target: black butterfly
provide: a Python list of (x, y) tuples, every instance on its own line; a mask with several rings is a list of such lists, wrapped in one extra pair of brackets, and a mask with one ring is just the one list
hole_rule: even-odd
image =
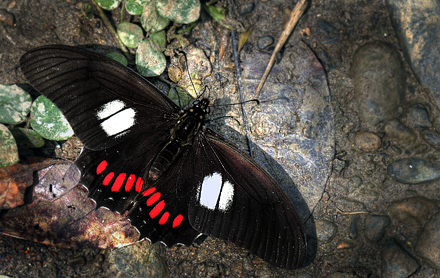
[(84, 143), (84, 149), (76, 161), (76, 165), (81, 171), (80, 183), (88, 188), (90, 197), (96, 201), (98, 207), (103, 206), (125, 215), (139, 231), (142, 238), (149, 238), (152, 242), (161, 241), (170, 246), (179, 243), (190, 245), (199, 235), (204, 234), (230, 241), (249, 250), (273, 265), (289, 269), (302, 267), (305, 258), (306, 244), (302, 222), (292, 204), (274, 179), (246, 154), (211, 130), (204, 127), (205, 117), (209, 112), (208, 99), (195, 100), (193, 106), (181, 111), (178, 106), (142, 77), (114, 60), (92, 52), (73, 47), (56, 45), (39, 47), (24, 54), (20, 61), (22, 71), (31, 84), (40, 92), (55, 103), (67, 118), (77, 136)]

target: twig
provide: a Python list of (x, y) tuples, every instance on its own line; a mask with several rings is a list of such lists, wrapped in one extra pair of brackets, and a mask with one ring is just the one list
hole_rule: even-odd
[(307, 8), (308, 0), (300, 0), (295, 7), (291, 13), (289, 21), (286, 27), (283, 31), (276, 45), (272, 55), (266, 69), (260, 82), (256, 90), (255, 94), (255, 98), (258, 99), (262, 88), (267, 77), (275, 61), (276, 54), (281, 50), (299, 20), (303, 14), (306, 8)]
[(92, 1), (96, 7), (98, 11), (100, 17), (103, 21), (106, 26), (109, 30), (114, 36), (118, 42), (125, 56), (128, 58), (128, 50), (123, 43), (119, 37), (119, 36), (116, 30), (115, 30), (105, 14), (101, 7), (94, 1)]

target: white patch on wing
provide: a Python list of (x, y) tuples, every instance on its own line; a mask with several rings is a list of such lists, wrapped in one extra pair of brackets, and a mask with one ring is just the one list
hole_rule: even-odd
[(134, 109), (130, 108), (121, 111), (117, 113), (105, 120), (100, 124), (101, 128), (105, 131), (108, 136), (112, 136), (127, 130), (132, 127), (135, 123), (135, 118), (136, 112)]
[(96, 116), (99, 120), (101, 120), (110, 116), (120, 111), (125, 107), (125, 103), (123, 101), (119, 100), (114, 100), (112, 101), (107, 103), (101, 106), (99, 110), (97, 111)]
[(198, 190), (199, 204), (211, 210), (215, 210), (218, 203), (218, 209), (224, 211), (228, 210), (232, 203), (233, 199), (234, 192), (234, 188), (232, 184), (228, 181), (223, 181), (222, 177), (220, 173), (213, 173), (212, 175), (206, 176), (202, 182), (199, 186)]
[(219, 203), (219, 209), (225, 211), (229, 209), (232, 204), (234, 193), (234, 186), (229, 181), (225, 181), (222, 188)]

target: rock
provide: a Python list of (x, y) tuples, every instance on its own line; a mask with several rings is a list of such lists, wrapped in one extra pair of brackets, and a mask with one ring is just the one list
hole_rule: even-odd
[(429, 114), (427, 110), (424, 105), (420, 104), (416, 104), (410, 107), (409, 107), (405, 114), (406, 122), (410, 128), (428, 128), (432, 126), (432, 122), (430, 120)]
[(429, 130), (423, 130), (421, 133), (422, 138), (430, 145), (434, 148), (438, 150), (440, 149), (440, 135), (437, 131)]
[(389, 176), (398, 181), (402, 183), (409, 184), (415, 184), (435, 180), (440, 178), (440, 165), (431, 162), (423, 158), (405, 158), (396, 161), (390, 164), (387, 169)]
[(368, 240), (374, 241), (376, 242), (383, 238), (386, 229), (390, 223), (391, 222), (389, 217), (384, 215), (368, 215), (365, 220), (365, 235)]
[(412, 143), (416, 139), (416, 135), (408, 128), (397, 120), (398, 119), (394, 119), (390, 121), (385, 125), (385, 133), (390, 137), (397, 140), (402, 143)]
[(319, 220), (317, 221), (316, 222), (316, 231), (318, 240), (322, 241), (327, 242), (334, 238), (336, 234), (337, 230), (337, 228), (336, 224), (330, 221), (326, 220)]
[(389, 213), (393, 218), (398, 220), (403, 223), (410, 225), (415, 225), (424, 223), (431, 215), (438, 205), (435, 201), (424, 197), (418, 196), (414, 196), (416, 197), (411, 197), (394, 201), (389, 205), (388, 210)]
[(382, 251), (382, 278), (404, 278), (408, 277), (416, 272), (419, 266), (416, 260), (409, 254), (399, 245), (393, 240), (390, 240), (384, 247)]
[(361, 151), (368, 152), (374, 152), (378, 150), (380, 148), (381, 144), (381, 139), (376, 134), (369, 132), (360, 132), (356, 135), (355, 139), (356, 145)]
[(440, 67), (440, 49), (437, 44), (440, 40), (440, 34), (438, 31), (440, 28), (440, 11), (438, 1), (400, 0), (386, 0), (391, 17), (399, 42), (410, 65), (417, 79), (419, 80), (423, 87), (427, 88), (438, 106), (440, 106), (440, 79), (439, 75)]
[(405, 92), (405, 75), (398, 52), (394, 47), (382, 42), (373, 42), (360, 47), (356, 52), (354, 56), (352, 70), (354, 82), (354, 91), (360, 116), (364, 124), (368, 127), (374, 130), (378, 130), (378, 125), (383, 124), (397, 116), (397, 109), (400, 104)]
[(258, 41), (258, 48), (262, 50), (271, 45), (275, 42), (274, 41), (273, 37), (269, 36), (265, 36), (261, 38)]
[(424, 258), (431, 267), (438, 269), (440, 269), (440, 232), (439, 234), (440, 228), (440, 212), (432, 217), (426, 224), (423, 229), (422, 233), (420, 234), (419, 239), (416, 246), (416, 250), (420, 256)]
[(253, 3), (245, 3), (247, 4), (239, 5), (238, 8), (238, 13), (241, 15), (245, 15), (251, 13), (255, 8), (255, 4)]

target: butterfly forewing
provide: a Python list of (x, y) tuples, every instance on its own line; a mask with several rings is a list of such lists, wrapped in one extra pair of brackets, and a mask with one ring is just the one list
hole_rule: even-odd
[(21, 68), (25, 76), (36, 89), (55, 103), (67, 118), (77, 136), (88, 149), (95, 150), (103, 150), (130, 139), (133, 135), (155, 130), (161, 125), (164, 117), (172, 118), (177, 115), (179, 108), (148, 82), (134, 72), (111, 59), (92, 52), (66, 46), (49, 46), (35, 49), (23, 55), (20, 61)]
[(247, 155), (212, 131), (202, 127), (209, 102), (205, 99), (183, 112), (169, 99), (143, 78), (115, 61), (95, 53), (68, 46), (48, 46), (35, 49), (23, 55), (20, 62), (23, 73), (33, 86), (57, 105), (67, 118), (79, 139), (84, 143), (84, 149), (76, 163), (82, 174), (80, 182), (88, 188), (90, 197), (96, 201), (97, 207), (104, 206), (125, 215), (139, 231), (142, 238), (147, 237), (153, 242), (161, 241), (170, 246), (177, 243), (190, 244), (202, 233), (230, 241), (244, 247), (274, 265), (290, 269), (301, 267), (305, 257), (306, 244), (302, 223), (293, 206), (273, 178)]

